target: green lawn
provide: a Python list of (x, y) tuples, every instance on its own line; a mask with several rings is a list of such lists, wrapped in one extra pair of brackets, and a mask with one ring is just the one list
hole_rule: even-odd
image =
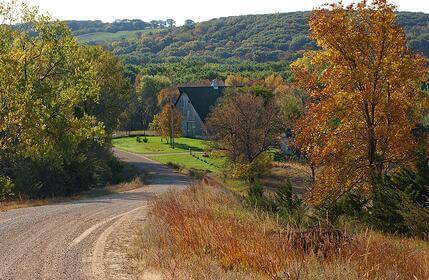
[[(178, 153), (189, 152), (189, 148), (190, 149), (195, 152), (202, 152), (205, 148), (205, 141), (200, 139), (180, 138), (175, 139), (175, 149), (172, 149), (170, 145), (165, 142), (161, 142), (161, 138), (158, 136), (148, 136), (148, 143), (140, 142), (142, 143), (137, 142), (136, 137), (130, 137), (114, 139), (112, 140), (113, 146), (126, 151), (143, 154), (163, 154)], [(142, 139), (144, 137), (139, 137)]]
[[(224, 159), (217, 157), (203, 157), (202, 154), (205, 148), (205, 140), (186, 138), (181, 138), (175, 139), (176, 148), (172, 149), (170, 145), (165, 142), (161, 142), (161, 138), (158, 136), (148, 136), (148, 143), (141, 142), (137, 142), (137, 137), (130, 137), (113, 139), (112, 142), (114, 147), (127, 151), (135, 153), (146, 154), (150, 158), (164, 164), (171, 163), (177, 164), (189, 169), (191, 168), (203, 170), (208, 170), (212, 172), (218, 172), (224, 163)], [(194, 156), (189, 155), (189, 148), (194, 152)]]
[(210, 157), (205, 159), (201, 154), (195, 154), (196, 158), (188, 154), (176, 155), (154, 155), (148, 156), (154, 160), (163, 163), (163, 164), (172, 163), (180, 165), (187, 169), (191, 169), (208, 170), (212, 172), (219, 172), (224, 162), (223, 158), (214, 158)]

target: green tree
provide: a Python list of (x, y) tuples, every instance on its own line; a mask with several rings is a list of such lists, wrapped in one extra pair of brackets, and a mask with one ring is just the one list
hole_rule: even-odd
[(38, 13), (37, 9), (23, 5), (19, 6), (13, 3), (0, 3), (0, 28), (0, 177), (10, 193), (21, 195), (40, 196), (71, 193), (102, 184), (109, 171), (103, 157), (109, 155), (105, 146), (106, 133), (103, 123), (89, 111), (79, 110), (82, 104), (95, 103), (100, 100), (101, 87), (97, 78), (97, 68), (87, 55), (87, 48), (79, 45), (65, 24)]
[(101, 47), (89, 47), (84, 49), (85, 54), (96, 71), (96, 79), (100, 92), (99, 98), (96, 100), (89, 100), (82, 103), (81, 108), (84, 112), (95, 117), (104, 124), (106, 131), (110, 133), (118, 127), (120, 115), (126, 110), (130, 103), (132, 96), (132, 88), (129, 79), (125, 75), (125, 68), (122, 61), (109, 52), (104, 51)]
[(177, 22), (173, 19), (167, 19), (166, 22), (169, 28), (172, 29), (174, 26), (175, 28), (176, 23)]
[(142, 126), (142, 128), (146, 129), (153, 119), (153, 116), (160, 112), (160, 107), (158, 104), (158, 94), (162, 89), (171, 87), (171, 80), (164, 76), (148, 76), (142, 76), (137, 86), (137, 91), (138, 101), (139, 105), (136, 113), (139, 114)]

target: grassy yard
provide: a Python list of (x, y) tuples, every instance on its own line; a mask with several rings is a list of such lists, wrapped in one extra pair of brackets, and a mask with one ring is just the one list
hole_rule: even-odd
[[(182, 166), (187, 169), (191, 169), (192, 168), (202, 170), (208, 170), (212, 172), (218, 172), (224, 163), (223, 158), (213, 157), (203, 157), (202, 154), (205, 148), (205, 141), (200, 139), (180, 138), (176, 139), (175, 142), (176, 148), (172, 149), (170, 145), (165, 142), (161, 142), (161, 138), (157, 136), (148, 136), (148, 143), (140, 142), (142, 143), (137, 142), (135, 137), (120, 138), (112, 140), (114, 147), (130, 152), (144, 154), (150, 158), (164, 164), (171, 163)], [(193, 150), (194, 156), (189, 154), (189, 149)]]
[(202, 170), (208, 170), (212, 172), (219, 172), (225, 161), (221, 158), (205, 158), (200, 155), (194, 155), (197, 157), (194, 157), (188, 154), (178, 155), (175, 154), (171, 155), (156, 155), (148, 156), (152, 159), (160, 162), (164, 164), (171, 163), (175, 164), (180, 165), (188, 169), (192, 168)]
[(140, 142), (142, 143), (137, 142), (136, 137), (132, 137), (113, 139), (112, 142), (114, 147), (127, 151), (135, 153), (146, 154), (170, 154), (190, 152), (189, 151), (190, 148), (193, 152), (202, 152), (205, 148), (205, 141), (200, 139), (180, 138), (175, 139), (175, 149), (172, 149), (170, 145), (165, 142), (165, 139), (162, 143), (160, 136), (148, 136), (148, 143)]

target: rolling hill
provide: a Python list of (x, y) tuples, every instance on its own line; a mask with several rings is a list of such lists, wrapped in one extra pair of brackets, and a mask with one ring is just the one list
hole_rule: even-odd
[[(299, 57), (305, 49), (315, 48), (315, 44), (308, 39), (309, 32), (308, 23), (309, 12), (295, 12), (289, 13), (238, 16), (219, 18), (208, 21), (184, 26), (167, 28), (165, 24), (139, 22), (135, 20), (124, 20), (102, 26), (101, 22), (92, 22), (92, 26), (86, 29), (85, 24), (78, 25), (74, 22), (73, 30), (82, 43), (103, 45), (124, 60), (134, 72), (141, 72), (149, 74), (162, 74), (173, 77), (178, 81), (186, 81), (211, 78), (224, 78), (229, 72), (238, 72), (250, 76), (262, 76), (273, 72), (287, 76), (287, 67), (289, 63)], [(398, 22), (405, 30), (409, 39), (409, 44), (412, 49), (423, 53), (429, 57), (429, 14), (422, 13), (398, 12)], [(91, 30), (96, 32), (85, 33), (84, 30)]]

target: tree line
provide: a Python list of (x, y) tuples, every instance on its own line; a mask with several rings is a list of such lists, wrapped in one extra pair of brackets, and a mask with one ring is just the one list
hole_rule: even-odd
[(127, 107), (131, 96), (132, 88), (130, 81), (126, 78), (124, 64), (115, 56), (99, 47), (89, 47), (79, 45), (69, 29), (65, 24), (38, 13), (37, 9), (24, 5), (18, 5), (11, 3), (0, 3), (0, 20), (4, 23), (0, 27), (0, 200), (14, 198), (28, 198), (62, 195), (68, 195), (95, 187), (103, 186), (108, 182), (115, 182), (121, 167), (110, 151), (110, 135), (117, 126), (121, 114)]
[[(119, 19), (121, 20), (116, 20), (110, 23), (99, 20), (71, 20), (65, 21), (68, 27), (72, 30), (74, 35), (81, 35), (98, 32), (102, 32), (115, 33), (121, 31), (130, 31), (152, 29), (159, 29), (172, 28), (176, 26), (176, 22), (174, 19), (158, 20), (151, 20), (149, 23), (139, 19)], [(192, 27), (196, 23), (192, 20), (188, 19), (184, 21), (184, 26), (188, 27)]]

